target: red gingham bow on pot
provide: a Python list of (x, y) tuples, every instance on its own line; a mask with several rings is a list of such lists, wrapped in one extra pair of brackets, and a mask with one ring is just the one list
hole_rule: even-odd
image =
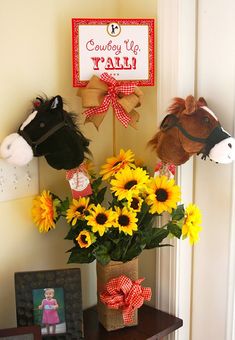
[(97, 128), (98, 128), (110, 106), (112, 106), (117, 119), (126, 127), (130, 124), (134, 127), (139, 118), (139, 114), (133, 109), (140, 105), (143, 94), (141, 90), (133, 83), (121, 83), (107, 73), (102, 73), (99, 79), (97, 76), (93, 76), (85, 88), (78, 89), (78, 94), (82, 99), (82, 107), (89, 108), (83, 112), (86, 116), (86, 122), (93, 122)]
[(122, 309), (124, 324), (128, 324), (132, 322), (133, 318), (134, 310), (141, 307), (145, 300), (150, 301), (151, 297), (151, 288), (147, 287), (141, 287), (141, 282), (145, 279), (143, 278), (139, 279), (135, 281), (133, 281), (125, 275), (122, 275), (118, 277), (110, 280), (106, 285), (106, 290), (100, 294), (100, 301), (107, 305), (108, 308), (115, 309)]

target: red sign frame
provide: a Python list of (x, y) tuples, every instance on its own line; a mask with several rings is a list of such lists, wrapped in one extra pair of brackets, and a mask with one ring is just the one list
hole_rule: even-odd
[[(77, 18), (72, 18), (72, 41), (73, 75), (73, 87), (80, 87), (86, 86), (91, 76), (95, 74), (99, 76), (101, 73), (106, 72), (115, 77), (118, 81), (125, 82), (133, 82), (139, 86), (153, 86), (155, 78), (155, 68), (154, 33), (155, 19), (123, 19), (111, 18), (99, 19)], [(114, 28), (120, 31), (119, 33), (110, 37), (107, 45), (96, 45), (94, 48), (94, 39), (90, 37), (87, 38), (87, 31), (97, 30), (97, 26), (104, 31), (104, 24), (106, 27), (106, 34), (112, 35), (110, 25), (115, 23), (117, 25)], [(121, 31), (122, 27), (125, 32), (131, 31), (130, 36), (134, 31), (138, 39), (137, 30), (141, 28), (148, 32), (143, 38), (143, 34), (139, 44), (135, 42), (132, 38), (125, 40), (123, 46), (117, 44), (113, 46), (109, 43), (115, 41), (116, 37), (120, 34), (118, 38), (120, 42), (122, 32)], [(103, 52), (102, 48), (107, 48), (107, 46), (113, 49), (112, 52), (114, 56), (107, 56), (107, 51)], [(130, 55), (131, 51), (133, 57), (128, 57), (122, 56), (121, 47)], [(144, 78), (138, 77), (138, 72), (142, 72), (143, 66), (145, 67), (144, 72)], [(92, 46), (93, 52), (93, 56), (88, 55), (90, 50), (87, 46)], [(84, 60), (92, 59), (92, 63), (83, 64)], [(86, 45), (82, 44), (81, 39), (84, 43), (84, 35), (88, 40)], [(86, 32), (84, 30), (84, 26), (89, 26)], [(96, 51), (95, 48), (100, 46), (100, 51)], [(84, 64), (80, 72), (80, 65)], [(85, 75), (82, 75), (82, 71), (86, 73)], [(133, 26), (137, 27), (133, 31)], [(120, 46), (120, 51), (116, 49)], [(113, 51), (116, 47), (115, 55)], [(136, 63), (139, 67), (137, 71)], [(114, 70), (119, 70), (116, 74)], [(137, 74), (137, 78), (132, 79)], [(143, 49), (141, 45), (145, 44)], [(144, 57), (142, 51), (145, 51)], [(126, 78), (124, 77), (130, 77), (131, 79)], [(106, 58), (104, 55), (106, 52)], [(144, 41), (146, 36), (146, 41)]]

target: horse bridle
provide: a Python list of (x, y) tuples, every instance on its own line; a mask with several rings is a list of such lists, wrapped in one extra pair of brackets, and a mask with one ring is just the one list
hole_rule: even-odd
[(33, 151), (34, 156), (39, 156), (41, 155), (37, 153), (37, 147), (47, 140), (50, 137), (56, 132), (65, 127), (68, 127), (74, 130), (75, 131), (76, 130), (75, 128), (68, 119), (67, 115), (66, 117), (64, 110), (63, 113), (63, 120), (54, 126), (43, 135), (37, 139), (36, 140), (32, 140), (32, 139), (29, 135), (24, 129), (22, 130), (18, 129), (17, 133), (22, 136), (25, 140), (31, 147)]
[[(218, 122), (218, 124), (206, 138), (202, 138), (194, 136), (189, 133), (185, 129), (179, 122), (178, 117), (173, 114), (168, 114), (164, 119), (160, 126), (161, 130), (165, 131), (174, 127), (178, 128), (183, 135), (188, 139), (192, 141), (197, 142), (204, 144), (205, 144), (205, 147), (197, 154), (202, 154), (202, 159), (206, 160), (206, 157), (210, 155), (209, 154), (210, 150), (218, 143), (227, 138), (230, 136), (227, 132), (226, 133)], [(170, 116), (171, 116), (171, 124), (164, 128), (164, 124), (165, 120)]]

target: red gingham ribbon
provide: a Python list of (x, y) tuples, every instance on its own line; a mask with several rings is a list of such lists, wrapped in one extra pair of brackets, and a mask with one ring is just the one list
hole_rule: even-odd
[(131, 118), (129, 117), (124, 109), (117, 100), (118, 98), (118, 94), (129, 95), (133, 93), (136, 85), (132, 83), (132, 84), (128, 83), (122, 84), (120, 85), (118, 81), (107, 73), (103, 73), (102, 75), (101, 73), (100, 79), (105, 82), (108, 86), (107, 96), (106, 94), (103, 101), (103, 102), (100, 107), (93, 108), (89, 109), (84, 112), (88, 118), (89, 118), (97, 114), (99, 114), (107, 111), (111, 104), (118, 119), (126, 128)]
[(113, 309), (122, 309), (124, 324), (128, 324), (132, 322), (133, 318), (134, 310), (141, 307), (145, 300), (150, 301), (151, 297), (151, 288), (147, 287), (141, 287), (140, 283), (145, 279), (143, 278), (139, 279), (135, 281), (133, 281), (125, 275), (120, 276), (110, 280), (106, 285), (106, 290), (100, 294), (100, 300), (110, 308)]

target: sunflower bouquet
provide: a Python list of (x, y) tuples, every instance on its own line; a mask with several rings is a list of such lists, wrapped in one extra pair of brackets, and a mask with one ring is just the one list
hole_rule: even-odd
[[(166, 175), (151, 177), (146, 168), (136, 163), (131, 149), (125, 152), (122, 148), (117, 156), (108, 158), (97, 176), (91, 172), (90, 177), (92, 189), (92, 195), (70, 200), (67, 197), (64, 201), (49, 191), (44, 190), (41, 195), (34, 198), (32, 212), (33, 220), (41, 232), (47, 232), (56, 227), (56, 223), (60, 217), (64, 217), (69, 227), (65, 239), (72, 240), (74, 245), (68, 252), (70, 252), (68, 263), (89, 263), (96, 260), (102, 264), (106, 264), (111, 260), (125, 262), (137, 257), (143, 250), (170, 245), (162, 242), (168, 237), (189, 238), (191, 244), (197, 243), (201, 226), (201, 213), (197, 205), (191, 204), (186, 208), (179, 203), (181, 198), (180, 187), (176, 185), (174, 179), (169, 179)], [(167, 223), (160, 227), (156, 227), (156, 217), (168, 212)]]

